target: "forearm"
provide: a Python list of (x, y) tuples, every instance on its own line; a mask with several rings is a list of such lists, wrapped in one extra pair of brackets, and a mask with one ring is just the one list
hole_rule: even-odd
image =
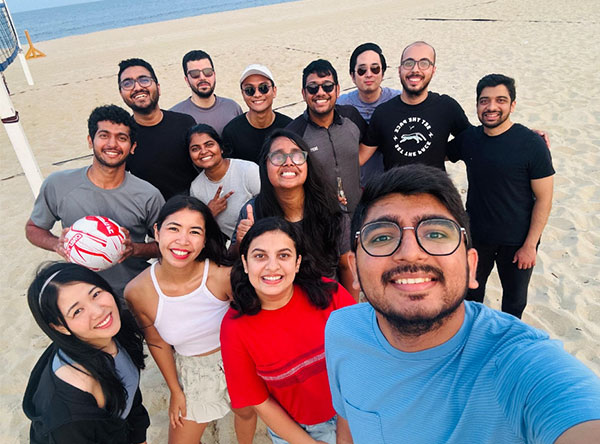
[(159, 253), (159, 250), (157, 242), (153, 241), (147, 243), (141, 242), (143, 243), (133, 243), (133, 251), (132, 256), (146, 259), (158, 257)]
[(538, 198), (535, 202), (533, 207), (530, 225), (527, 236), (524, 243), (525, 246), (536, 247), (539, 241), (544, 228), (548, 220), (552, 205), (551, 197), (549, 198)]
[(269, 397), (267, 400), (255, 407), (257, 413), (265, 424), (278, 435), (290, 444), (314, 444), (315, 440), (294, 421), (289, 415), (273, 398)]
[(375, 152), (377, 149), (377, 147), (373, 147), (365, 145), (361, 143), (359, 146), (359, 165), (362, 166), (366, 163)]
[(152, 340), (147, 338), (146, 341), (150, 352), (166, 382), (171, 393), (176, 392), (181, 390), (178, 380), (174, 354), (170, 345), (163, 341)]
[(347, 421), (342, 417), (338, 415), (337, 420), (336, 440), (336, 444), (353, 444), (353, 440), (350, 431), (349, 425)]
[(26, 237), (30, 243), (40, 248), (50, 251), (56, 251), (58, 244), (58, 237), (54, 235), (48, 230), (39, 227), (34, 224), (29, 220), (26, 225), (25, 229), (26, 233)]

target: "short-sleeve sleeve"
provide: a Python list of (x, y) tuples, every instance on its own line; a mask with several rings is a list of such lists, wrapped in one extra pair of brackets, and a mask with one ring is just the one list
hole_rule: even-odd
[(248, 164), (245, 176), (247, 190), (253, 197), (259, 194), (261, 186), (260, 182), (259, 167), (253, 162)]
[(242, 339), (243, 333), (240, 328), (240, 322), (233, 317), (234, 310), (231, 309), (224, 318), (221, 328), (221, 350), (228, 390), (233, 408), (240, 408), (257, 405), (265, 401), (269, 395), (268, 388), (262, 379), (258, 376), (255, 364), (247, 350)]
[(496, 364), (498, 371), (495, 388), (496, 396), (515, 432), (521, 435), (526, 442), (554, 443), (557, 438), (568, 429), (582, 422), (600, 419), (600, 380), (593, 372), (564, 350), (558, 341), (544, 340), (546, 341), (527, 341), (515, 346), (498, 356)]
[(551, 154), (550, 151), (541, 137), (534, 133), (530, 135), (532, 148), (530, 151), (531, 153), (531, 158), (528, 165), (528, 172), (530, 179), (541, 179), (553, 175), (555, 171), (552, 164)]
[(50, 230), (54, 225), (56, 221), (60, 220), (57, 209), (58, 205), (56, 190), (54, 186), (53, 176), (51, 175), (43, 182), (38, 195), (35, 201), (33, 209), (30, 218), (33, 223), (38, 227), (43, 229)]
[(148, 236), (154, 238), (154, 230), (153, 228), (158, 218), (159, 213), (165, 203), (165, 201), (163, 197), (157, 189), (156, 192), (148, 201), (147, 205), (146, 226)]
[(457, 136), (465, 130), (471, 127), (471, 125), (463, 109), (457, 101), (450, 97), (446, 96), (452, 103), (452, 107), (453, 123), (451, 129), (451, 134), (455, 137)]
[(381, 144), (381, 137), (380, 128), (382, 116), (381, 111), (381, 107), (378, 106), (374, 111), (372, 115), (365, 134), (363, 138), (362, 143), (368, 146), (374, 146), (379, 147)]

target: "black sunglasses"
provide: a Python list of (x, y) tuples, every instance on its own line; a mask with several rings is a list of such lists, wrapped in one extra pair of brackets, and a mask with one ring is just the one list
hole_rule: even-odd
[(271, 85), (267, 83), (261, 83), (261, 85), (260, 83), (256, 89), (253, 85), (248, 85), (243, 87), (242, 90), (246, 96), (250, 97), (254, 96), (257, 90), (258, 90), (260, 94), (266, 94), (270, 91)]
[(321, 88), (322, 88), (325, 93), (331, 93), (334, 89), (336, 85), (336, 84), (330, 81), (327, 81), (321, 84), (312, 83), (305, 86), (306, 91), (310, 94), (313, 95), (318, 93), (320, 87)]
[(356, 71), (357, 75), (362, 77), (369, 70), (375, 75), (379, 74), (381, 70), (381, 66), (376, 64), (374, 64), (369, 67), (369, 66), (362, 65), (357, 68)]

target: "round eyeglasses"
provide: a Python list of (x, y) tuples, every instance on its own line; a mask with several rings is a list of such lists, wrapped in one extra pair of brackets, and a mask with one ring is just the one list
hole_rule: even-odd
[(288, 157), (292, 162), (293, 164), (298, 165), (304, 164), (306, 161), (308, 153), (305, 151), (299, 150), (295, 150), (289, 153), (286, 153), (279, 151), (270, 152), (267, 156), (270, 162), (275, 166), (281, 166), (285, 164)]
[(145, 88), (150, 87), (154, 80), (152, 77), (146, 76), (140, 76), (135, 79), (131, 78), (127, 78), (122, 80), (119, 85), (122, 90), (131, 90), (135, 87), (135, 83), (138, 83), (140, 87)]
[(408, 70), (408, 69), (412, 69), (415, 65), (417, 65), (419, 69), (426, 70), (435, 63), (432, 62), (432, 61), (426, 58), (423, 58), (419, 60), (418, 61), (411, 58), (409, 58), (401, 62), (401, 67)]
[(428, 254), (434, 256), (444, 256), (453, 254), (458, 248), (464, 235), (466, 240), (466, 230), (452, 220), (443, 218), (423, 219), (413, 227), (400, 227), (397, 223), (390, 221), (377, 221), (368, 223), (359, 231), (355, 233), (355, 239), (360, 238), (360, 244), (368, 255), (376, 257), (384, 257), (393, 255), (400, 246), (404, 230), (414, 230), (418, 245)]

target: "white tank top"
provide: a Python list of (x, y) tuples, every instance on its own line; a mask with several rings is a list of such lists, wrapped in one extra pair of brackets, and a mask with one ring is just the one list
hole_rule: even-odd
[(201, 285), (189, 294), (174, 297), (166, 296), (161, 290), (156, 277), (155, 270), (156, 263), (152, 264), (150, 272), (154, 287), (159, 297), (156, 317), (154, 325), (163, 340), (174, 347), (177, 353), (186, 356), (191, 356), (205, 353), (220, 347), (220, 328), (221, 322), (230, 305), (229, 301), (222, 301), (215, 297), (206, 286), (209, 269), (209, 260), (205, 259), (204, 272)]

